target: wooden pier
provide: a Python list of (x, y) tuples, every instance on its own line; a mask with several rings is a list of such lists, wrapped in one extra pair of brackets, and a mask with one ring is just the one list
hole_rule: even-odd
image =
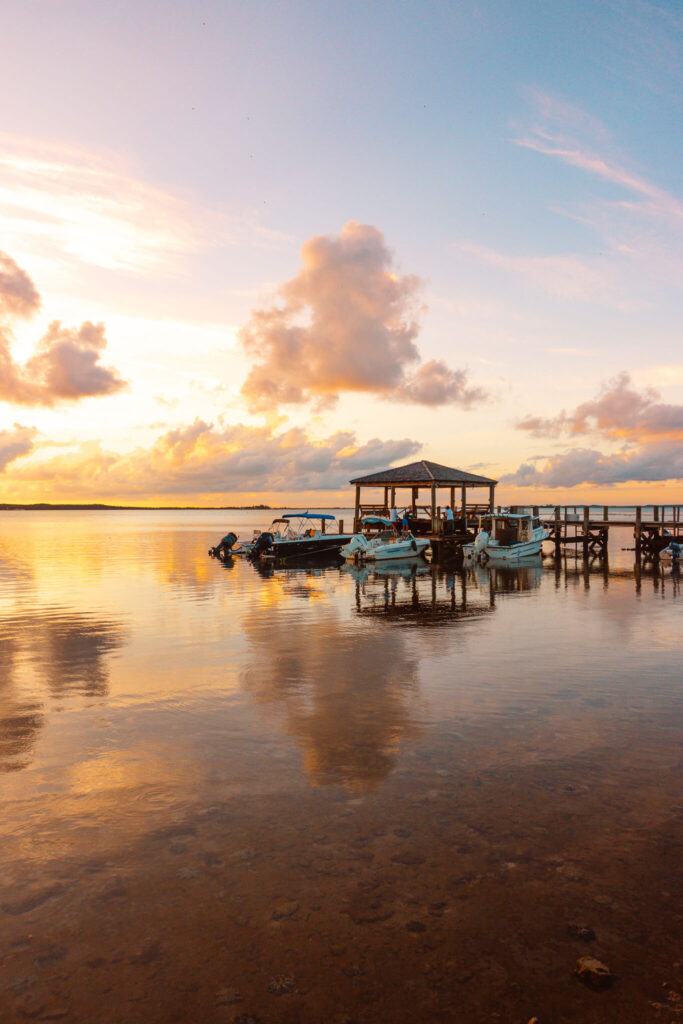
[(533, 508), (534, 514), (539, 515), (549, 534), (548, 543), (553, 543), (556, 556), (568, 548), (572, 548), (585, 559), (602, 556), (607, 553), (610, 529), (631, 529), (636, 558), (645, 562), (656, 560), (661, 552), (673, 540), (681, 541), (683, 537), (682, 505), (646, 506), (652, 510), (649, 518), (643, 517), (643, 506), (635, 507), (633, 514), (624, 509), (606, 506), (555, 506), (549, 515), (545, 509)]
[[(403, 518), (414, 534), (429, 538), (434, 562), (443, 562), (462, 559), (462, 546), (475, 540), (480, 516), (520, 512), (530, 512), (541, 520), (549, 535), (545, 543), (553, 546), (555, 557), (569, 550), (585, 560), (606, 557), (611, 529), (631, 529), (636, 560), (644, 562), (657, 560), (661, 551), (673, 540), (683, 541), (683, 504), (631, 507), (577, 505), (569, 506), (512, 506), (504, 510), (495, 504), (496, 480), (424, 460), (399, 467), (395, 467), (351, 480), (355, 487), (354, 532), (360, 531), (364, 517)], [(472, 502), (471, 491), (476, 488), (489, 500)], [(407, 492), (400, 515), (396, 492)], [(372, 501), (362, 500), (362, 491), (372, 491)], [(429, 500), (419, 499), (427, 491)]]
[[(553, 545), (555, 558), (568, 551), (588, 561), (607, 555), (610, 530), (632, 530), (633, 546), (638, 561), (647, 562), (656, 560), (663, 549), (673, 540), (683, 543), (683, 505), (647, 506), (648, 516), (643, 515), (643, 507), (635, 507), (633, 512), (620, 507), (576, 505), (576, 506), (533, 507), (524, 509), (539, 517), (549, 534), (546, 545)], [(434, 562), (442, 562), (462, 556), (462, 545), (473, 541), (476, 534), (476, 511), (469, 510), (464, 526), (456, 520), (456, 532), (449, 535), (439, 531), (429, 534)], [(523, 511), (519, 506), (511, 506), (507, 511), (512, 512)], [(499, 506), (495, 512), (505, 514)]]

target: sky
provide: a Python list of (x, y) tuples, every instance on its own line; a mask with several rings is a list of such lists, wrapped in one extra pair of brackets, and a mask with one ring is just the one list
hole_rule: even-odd
[(4, 0), (0, 16), (0, 502), (103, 502), (141, 505), (350, 504), (350, 478), (423, 458), (496, 479), (501, 503), (683, 503), (683, 423), (681, 109), (683, 13), (679, 3), (535, 0), (287, 0), (110, 0)]

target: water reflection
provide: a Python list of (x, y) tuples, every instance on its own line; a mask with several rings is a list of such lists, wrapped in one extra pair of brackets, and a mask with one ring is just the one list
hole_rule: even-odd
[(11, 679), (4, 671), (5, 662), (4, 649), (0, 653), (0, 718), (0, 772), (17, 771), (27, 767), (31, 761), (31, 753), (38, 734), (43, 724), (43, 717), (40, 703), (24, 700), (12, 692)]
[(465, 568), (445, 570), (422, 563), (405, 563), (394, 566), (344, 566), (342, 571), (355, 579), (355, 607), (359, 615), (371, 617), (382, 617), (417, 626), (446, 625), (462, 619), (482, 617), (494, 611), (496, 594), (528, 591), (539, 587), (543, 576), (543, 567), (539, 560), (510, 567), (473, 566)]
[(288, 615), (285, 600), (305, 599), (315, 607), (315, 598), (324, 592), (304, 584), (315, 579), (310, 573), (292, 579), (291, 573), (283, 580), (281, 610), (273, 615), (273, 593), (269, 600), (269, 615), (249, 610), (241, 622), (251, 645), (251, 656), (242, 676), (243, 685), (258, 704), (284, 712), (286, 730), (303, 749), (305, 772), (315, 785), (343, 785), (356, 791), (374, 788), (392, 771), (400, 744), (419, 735), (415, 717), (418, 698), (418, 658), (410, 650), (403, 635), (393, 631), (365, 631), (347, 622), (326, 604), (308, 629)]
[(46, 687), (50, 697), (80, 696), (90, 698), (107, 696), (109, 675), (108, 656), (124, 642), (124, 631), (118, 623), (60, 610), (38, 613), (20, 612), (2, 617), (0, 625), (0, 771), (14, 771), (28, 766), (37, 736), (44, 722), (42, 688)]

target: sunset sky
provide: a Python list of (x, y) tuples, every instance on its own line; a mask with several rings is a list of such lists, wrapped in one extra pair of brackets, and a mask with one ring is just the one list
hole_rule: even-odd
[(681, 343), (683, 260), (681, 9), (680, 3), (536, 0), (287, 0), (111, 0), (6, 0), (0, 7), (0, 442), (0, 501), (103, 502), (134, 504), (346, 504), (350, 477), (423, 458), (499, 479), (498, 500), (520, 502), (683, 502), (683, 347)]

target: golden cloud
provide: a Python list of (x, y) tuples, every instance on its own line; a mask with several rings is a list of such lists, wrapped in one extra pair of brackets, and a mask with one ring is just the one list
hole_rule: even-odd
[(450, 370), (441, 360), (419, 365), (420, 354), (415, 342), (419, 332), (417, 298), (420, 282), (414, 275), (399, 276), (392, 270), (392, 256), (378, 228), (349, 221), (338, 235), (314, 236), (302, 246), (302, 266), (297, 275), (279, 288), (280, 302), (272, 307), (254, 310), (240, 337), (245, 353), (255, 361), (241, 390), (252, 411), (267, 411), (280, 404), (293, 404), (315, 399), (321, 405), (332, 403), (345, 391), (369, 392), (398, 401), (429, 405), (456, 403), (467, 406), (486, 397), (481, 389), (469, 387), (465, 370)]
[(13, 359), (11, 352), (13, 338), (10, 326), (15, 320), (30, 317), (40, 307), (40, 297), (31, 279), (7, 254), (0, 252), (0, 400), (15, 404), (50, 406), (60, 402), (74, 402), (86, 397), (112, 394), (127, 386), (114, 369), (100, 365), (99, 358), (107, 343), (103, 325), (86, 321), (78, 328), (65, 328), (57, 320), (51, 324), (30, 359), (22, 366)]
[(61, 492), (100, 500), (163, 495), (204, 494), (223, 499), (232, 492), (259, 492), (331, 490), (346, 486), (353, 475), (381, 467), (419, 451), (419, 444), (409, 439), (383, 441), (375, 438), (361, 445), (352, 432), (340, 431), (320, 441), (312, 441), (300, 427), (276, 435), (272, 426), (250, 427), (240, 424), (221, 430), (197, 418), (191, 425), (165, 432), (149, 449), (139, 449), (126, 454), (106, 453), (96, 442), (81, 446), (78, 450), (44, 460), (33, 460), (11, 470), (11, 484), (28, 486), (56, 479)]

